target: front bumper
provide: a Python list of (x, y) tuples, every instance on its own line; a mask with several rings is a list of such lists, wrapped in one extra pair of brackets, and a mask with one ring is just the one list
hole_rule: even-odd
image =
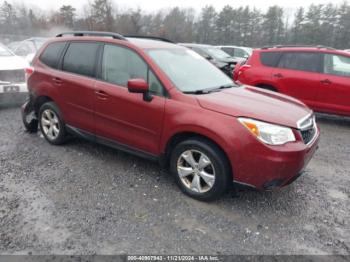
[(301, 141), (293, 143), (288, 143), (283, 146), (278, 147), (265, 145), (259, 142), (261, 145), (251, 144), (244, 149), (245, 152), (250, 152), (240, 158), (240, 162), (234, 170), (234, 182), (255, 188), (259, 190), (270, 190), (289, 185), (302, 175), (306, 167), (312, 158), (318, 147), (320, 133), (317, 127), (317, 132), (313, 140), (310, 144), (306, 145)]

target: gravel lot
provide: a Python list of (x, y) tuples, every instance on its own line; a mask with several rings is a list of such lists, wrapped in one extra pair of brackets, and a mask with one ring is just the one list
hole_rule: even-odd
[(350, 119), (325, 116), (319, 116), (318, 121), (322, 133), (320, 148), (306, 170), (306, 174), (290, 186), (275, 192), (240, 191), (238, 198), (232, 193), (220, 200), (209, 204), (196, 201), (182, 194), (167, 171), (160, 168), (155, 164), (128, 154), (77, 139), (70, 141), (64, 146), (51, 146), (38, 134), (24, 133), (18, 108), (1, 108), (0, 116), (0, 254), (7, 254), (193, 254), (350, 254)]

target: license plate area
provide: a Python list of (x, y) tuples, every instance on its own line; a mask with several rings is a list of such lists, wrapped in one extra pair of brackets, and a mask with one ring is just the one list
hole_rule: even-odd
[(4, 93), (15, 93), (19, 92), (20, 89), (19, 86), (13, 85), (8, 85), (3, 87)]

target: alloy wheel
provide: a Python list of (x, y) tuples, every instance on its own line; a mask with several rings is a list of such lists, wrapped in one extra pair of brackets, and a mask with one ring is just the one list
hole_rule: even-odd
[(201, 152), (197, 150), (187, 150), (180, 155), (177, 162), (177, 172), (180, 179), (183, 184), (189, 189), (195, 192), (200, 193), (204, 193), (209, 191), (213, 186), (215, 182), (215, 170), (214, 166), (208, 156)]
[(47, 110), (44, 110), (41, 116), (41, 119), (42, 131), (50, 140), (54, 140), (59, 136), (60, 130), (59, 120), (57, 115), (54, 111), (50, 109), (45, 109)]

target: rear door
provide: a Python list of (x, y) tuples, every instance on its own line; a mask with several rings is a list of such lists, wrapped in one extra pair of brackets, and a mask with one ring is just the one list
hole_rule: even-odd
[(321, 111), (337, 113), (350, 115), (350, 56), (346, 56), (333, 54), (324, 54), (324, 73), (321, 78), (319, 92), (317, 97), (318, 105), (318, 109)]
[(283, 52), (277, 67), (272, 72), (272, 81), (276, 83), (276, 85), (281, 92), (301, 100), (308, 105), (312, 107), (315, 105), (318, 89), (320, 85), (321, 74), (320, 73), (322, 69), (322, 57), (320, 53), (314, 52)]
[(69, 125), (93, 133), (95, 130), (95, 125), (93, 120), (94, 114), (94, 103), (95, 95), (94, 88), (96, 72), (96, 67), (98, 59), (98, 51), (100, 47), (100, 43), (88, 42), (71, 42), (68, 47), (61, 62), (60, 71), (58, 71), (52, 79), (53, 83), (59, 88), (60, 92), (61, 102), (64, 106), (60, 109), (64, 112), (65, 122)]
[[(128, 48), (116, 45), (106, 44), (104, 48), (100, 70), (100, 80), (96, 82), (95, 86), (96, 90), (95, 98), (96, 108), (95, 114), (96, 124), (96, 134), (100, 137), (97, 139), (106, 138), (118, 142), (120, 146), (126, 146), (130, 149), (136, 149), (140, 151), (158, 155), (160, 138), (163, 125), (165, 102), (165, 91), (162, 85), (155, 75), (142, 58), (135, 52)], [(153, 99), (149, 102), (143, 100), (142, 95), (128, 92), (127, 85), (128, 79), (141, 78), (148, 81)]]

